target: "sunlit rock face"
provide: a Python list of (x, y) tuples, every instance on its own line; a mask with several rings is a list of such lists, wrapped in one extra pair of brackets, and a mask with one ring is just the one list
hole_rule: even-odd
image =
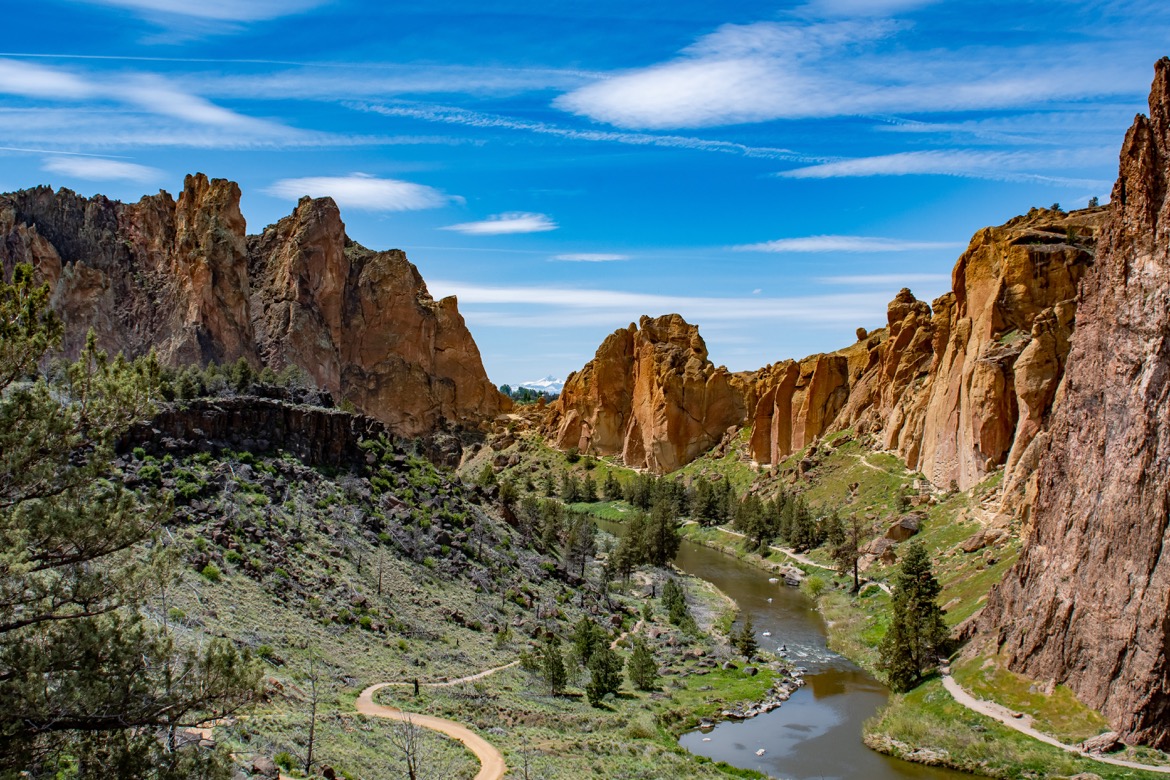
[(240, 188), (232, 181), (189, 175), (177, 200), (164, 191), (131, 204), (41, 187), (0, 196), (0, 258), (7, 272), (18, 262), (30, 262), (53, 290), (53, 306), (65, 324), (64, 354), (76, 356), (91, 328), (104, 349), (138, 355), (154, 349), (165, 364), (180, 365), (233, 362), (243, 357), (257, 367), (299, 366), (322, 387), (408, 436), (450, 425), (477, 426), (510, 405), (486, 377), (478, 350), (452, 298), (434, 302), (417, 270), (400, 251), (372, 252), (349, 240), (333, 200), (303, 198), (292, 215), (249, 238), (240, 208)]

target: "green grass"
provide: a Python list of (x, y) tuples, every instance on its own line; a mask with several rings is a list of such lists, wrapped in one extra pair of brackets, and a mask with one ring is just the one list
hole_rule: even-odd
[(1034, 727), (1068, 744), (1073, 744), (1109, 730), (1107, 722), (1100, 714), (1079, 702), (1068, 688), (1062, 685), (1055, 686), (1051, 694), (1045, 694), (1037, 683), (1006, 669), (1000, 657), (976, 657), (957, 664), (952, 671), (955, 680), (970, 693), (979, 698), (996, 702), (1016, 711), (1032, 716)]
[(913, 747), (945, 752), (945, 761), (950, 766), (996, 778), (1065, 778), (1082, 773), (1091, 773), (1105, 780), (1151, 780), (1165, 775), (1109, 765), (1076, 756), (1016, 732), (991, 719), (968, 710), (955, 702), (937, 679), (927, 682), (905, 695), (892, 697), (888, 706), (865, 725), (866, 743), (872, 747), (913, 760), (907, 753)]

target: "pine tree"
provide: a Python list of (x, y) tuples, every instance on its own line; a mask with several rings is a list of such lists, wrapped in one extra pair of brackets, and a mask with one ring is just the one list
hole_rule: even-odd
[(564, 691), (568, 681), (568, 677), (560, 647), (560, 640), (554, 635), (550, 634), (546, 639), (542, 652), (541, 665), (542, 676), (552, 695), (558, 695)]
[(607, 471), (603, 486), (603, 492), (604, 498), (608, 501), (615, 501), (622, 500), (623, 496), (622, 486), (612, 471)]
[(594, 651), (588, 665), (590, 679), (586, 687), (586, 694), (592, 706), (599, 706), (607, 694), (616, 694), (621, 684), (621, 674), (623, 667), (623, 661), (604, 641), (601, 646)]
[(573, 637), (573, 645), (575, 654), (582, 664), (587, 666), (597, 650), (606, 645), (606, 633), (593, 619), (584, 614), (574, 626)]
[(649, 691), (654, 689), (658, 680), (657, 663), (650, 649), (643, 638), (636, 635), (633, 641), (633, 649), (625, 668), (630, 681), (638, 690)]
[(732, 639), (733, 643), (736, 648), (745, 658), (749, 659), (755, 654), (758, 649), (757, 641), (755, 637), (753, 623), (749, 614), (745, 619), (739, 631), (735, 633)]
[(681, 545), (681, 537), (679, 533), (679, 525), (672, 511), (668, 499), (655, 502), (651, 511), (649, 524), (646, 533), (646, 550), (648, 562), (656, 566), (664, 566), (675, 558)]
[(890, 626), (880, 645), (880, 668), (885, 671), (891, 689), (901, 692), (910, 690), (922, 680), (923, 676), (935, 663), (940, 652), (944, 652), (949, 641), (949, 632), (943, 621), (944, 613), (936, 603), (942, 589), (933, 574), (929, 557), (924, 547), (918, 541), (908, 545), (894, 583)]
[(116, 440), (130, 424), (149, 415), (158, 393), (159, 367), (153, 356), (130, 362), (105, 356), (91, 333), (78, 361), (65, 366), (53, 381), (35, 375), (38, 363), (59, 342), (62, 328), (48, 308), (48, 286), (36, 286), (29, 266), (16, 266), (10, 283), (0, 283), (0, 776), (54, 774), (63, 755), (72, 757), (78, 777), (226, 777), (227, 765), (215, 756), (173, 750), (175, 730), (232, 711), (255, 697), (260, 671), (222, 639), (209, 642), (202, 650), (178, 647), (166, 627), (145, 620), (143, 610), (169, 577), (173, 555), (156, 533), (168, 516), (166, 504), (154, 497), (140, 496), (121, 485), (111, 463)]

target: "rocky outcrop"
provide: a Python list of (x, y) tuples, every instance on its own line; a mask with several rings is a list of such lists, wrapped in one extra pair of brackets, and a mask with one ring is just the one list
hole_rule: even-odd
[(104, 349), (136, 355), (155, 349), (163, 363), (176, 366), (247, 360), (257, 367), (299, 366), (322, 388), (391, 426), (399, 435), (413, 436), (445, 426), (476, 426), (510, 404), (486, 377), (479, 352), (452, 298), (434, 302), (417, 270), (400, 251), (373, 252), (349, 240), (332, 199), (302, 199), (292, 215), (248, 238), (236, 183), (199, 174), (188, 177), (177, 201), (164, 191), (131, 204), (41, 187), (0, 196), (0, 259), (7, 274), (15, 263), (29, 262), (53, 288), (52, 304), (65, 324), (64, 354), (75, 356), (91, 328)]
[(619, 455), (627, 465), (661, 473), (677, 469), (721, 441), (728, 428), (740, 424), (745, 414), (744, 393), (736, 379), (723, 367), (716, 368), (708, 359), (706, 346), (696, 327), (685, 322), (678, 314), (652, 318), (643, 316), (638, 326), (632, 325), (607, 337), (590, 363), (568, 377), (559, 399), (552, 405), (549, 432), (555, 445), (601, 455)]
[(347, 239), (338, 208), (332, 200), (303, 198), (294, 213), (249, 239), (250, 270), (256, 286), (250, 299), (260, 356), (266, 365), (279, 369), (291, 364), (305, 369), (317, 384), (370, 413), (405, 435), (416, 434), (446, 423), (472, 425), (496, 415), (509, 403), (486, 377), (480, 355), (453, 297), (434, 302), (417, 270), (400, 250), (373, 252)]
[[(997, 468), (1007, 467), (1006, 490), (1015, 507), (1023, 502), (1037, 461), (1033, 441), (1043, 434), (1063, 370), (1074, 322), (1076, 286), (1093, 259), (1095, 240), (1107, 210), (1098, 208), (1070, 213), (1037, 209), (1002, 226), (979, 231), (953, 270), (953, 291), (927, 305), (904, 288), (888, 306), (886, 328), (869, 333), (859, 329), (856, 343), (832, 353), (779, 362), (747, 375), (714, 371), (697, 331), (673, 314), (608, 336), (593, 360), (567, 384), (560, 402), (552, 405), (546, 429), (557, 446), (623, 456), (628, 464), (664, 472), (679, 467), (718, 442), (728, 426), (750, 425), (749, 453), (756, 464), (774, 464), (830, 432), (854, 427), (901, 456), (910, 469), (923, 472), (936, 486), (972, 487)], [(661, 337), (664, 321), (683, 323), (677, 333)]]
[(256, 360), (249, 314), (245, 221), (239, 209), (240, 192), (236, 183), (190, 175), (177, 202), (165, 191), (128, 205), (99, 196), (87, 199), (68, 191), (41, 187), (0, 196), (0, 257), (7, 273), (16, 262), (30, 262), (53, 287), (53, 306), (66, 324), (64, 352), (71, 357), (79, 351), (89, 330), (93, 329), (102, 348), (136, 355), (155, 348), (163, 361), (174, 364), (234, 361), (240, 357)]
[(1101, 710), (1126, 739), (1170, 748), (1170, 561), (1164, 553), (1170, 543), (1170, 295), (1170, 58), (1157, 63), (1148, 117), (1138, 116), (1126, 137), (1108, 220), (1099, 243), (1097, 260), (1081, 284), (1075, 332), (1058, 404), (1039, 461), (1035, 508), (1019, 561), (991, 594), (980, 623), (981, 633), (1004, 653), (1012, 669), (1032, 677), (1068, 684), (1087, 705)]

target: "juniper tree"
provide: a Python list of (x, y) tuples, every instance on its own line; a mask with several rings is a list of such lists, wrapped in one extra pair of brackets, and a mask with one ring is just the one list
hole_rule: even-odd
[(623, 661), (604, 641), (601, 646), (594, 651), (588, 665), (590, 679), (586, 686), (586, 695), (593, 706), (599, 706), (607, 694), (616, 694), (621, 684), (621, 674), (623, 667)]
[(907, 546), (894, 583), (890, 625), (880, 645), (880, 668), (886, 672), (889, 685), (895, 691), (904, 692), (916, 686), (935, 663), (939, 653), (944, 651), (949, 640), (949, 632), (943, 621), (944, 612), (936, 603), (942, 588), (934, 577), (926, 549), (917, 541)]
[(633, 642), (633, 649), (626, 666), (627, 674), (631, 683), (639, 690), (648, 691), (653, 690), (658, 679), (657, 664), (651, 651), (643, 638), (635, 635)]

